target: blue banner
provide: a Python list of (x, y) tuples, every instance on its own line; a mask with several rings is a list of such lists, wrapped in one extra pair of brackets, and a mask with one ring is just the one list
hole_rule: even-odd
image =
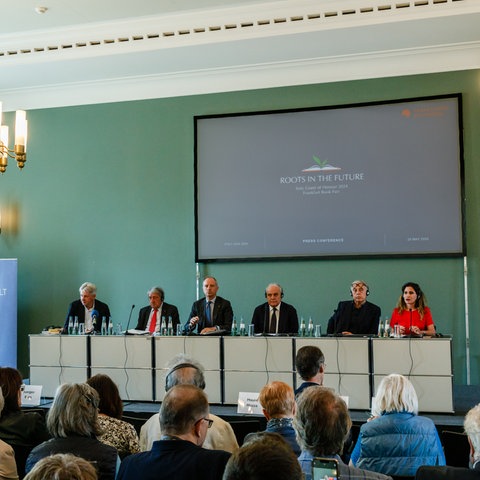
[(1, 333), (0, 338), (0, 366), (7, 366), (16, 368), (17, 364), (17, 259), (0, 259), (0, 329)]

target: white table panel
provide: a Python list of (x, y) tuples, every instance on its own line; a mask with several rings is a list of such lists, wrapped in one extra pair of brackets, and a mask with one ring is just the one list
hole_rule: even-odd
[(42, 397), (54, 397), (57, 387), (63, 383), (84, 383), (87, 379), (87, 369), (78, 367), (60, 367), (30, 366), (30, 385), (42, 385)]
[(152, 368), (151, 353), (151, 337), (147, 336), (104, 336), (96, 335), (91, 337), (91, 363), (92, 369), (101, 367), (106, 368), (110, 367), (115, 368)]
[(221, 361), (220, 348), (221, 337), (217, 336), (185, 336), (181, 337), (154, 337), (155, 355), (155, 368), (162, 369), (179, 353), (184, 353), (202, 364), (205, 370), (220, 370)]
[(62, 365), (83, 367), (87, 367), (87, 350), (86, 346), (87, 340), (87, 336), (43, 335), (29, 335), (30, 349), (30, 365), (37, 366), (57, 366)]
[(225, 371), (272, 372), (293, 372), (293, 356), (292, 358), (293, 339), (289, 337), (224, 337), (224, 367)]
[(230, 404), (237, 404), (238, 396), (239, 392), (258, 392), (262, 389), (264, 385), (272, 381), (282, 381), (290, 385), (293, 385), (293, 374), (285, 372), (269, 372), (268, 374), (265, 372), (252, 372), (230, 371), (225, 373), (225, 403)]
[(120, 395), (122, 400), (137, 401), (153, 401), (152, 369), (118, 368), (92, 367), (91, 372), (92, 376), (101, 373), (108, 375), (118, 386)]

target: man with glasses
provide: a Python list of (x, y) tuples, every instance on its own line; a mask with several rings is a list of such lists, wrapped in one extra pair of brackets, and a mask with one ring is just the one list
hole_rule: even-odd
[(202, 448), (208, 429), (213, 423), (209, 416), (209, 407), (208, 400), (202, 389), (192, 385), (185, 384), (175, 386), (169, 390), (164, 398), (160, 411), (160, 423), (162, 434), (160, 440), (154, 442), (150, 451), (132, 455), (123, 460), (116, 480), (151, 480), (176, 479), (221, 480), (227, 462), (230, 456), (229, 452), (218, 450), (210, 450)]

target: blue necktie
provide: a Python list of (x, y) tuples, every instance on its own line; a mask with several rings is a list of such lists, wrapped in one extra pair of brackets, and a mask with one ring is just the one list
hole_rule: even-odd
[(207, 326), (212, 326), (211, 311), (211, 307), (212, 301), (208, 301), (206, 307), (206, 314)]

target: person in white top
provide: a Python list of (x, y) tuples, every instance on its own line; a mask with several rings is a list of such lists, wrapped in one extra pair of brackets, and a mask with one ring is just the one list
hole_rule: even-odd
[[(167, 392), (176, 385), (185, 384), (191, 384), (203, 389), (205, 388), (204, 370), (202, 365), (191, 358), (183, 354), (179, 354), (170, 362), (168, 371), (166, 376), (165, 389)], [(234, 432), (230, 424), (221, 418), (210, 413), (209, 417), (213, 422), (212, 427), (208, 429), (206, 438), (203, 444), (203, 448), (218, 450), (224, 450), (232, 453), (239, 448)], [(147, 451), (151, 449), (153, 442), (159, 440), (162, 434), (160, 426), (159, 415), (158, 413), (152, 416), (141, 428), (140, 433), (140, 450)]]

